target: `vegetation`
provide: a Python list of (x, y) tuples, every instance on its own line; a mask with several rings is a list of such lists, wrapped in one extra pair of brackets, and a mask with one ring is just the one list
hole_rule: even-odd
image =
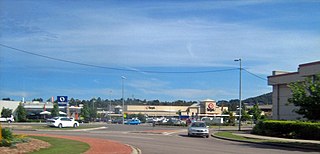
[(304, 82), (295, 82), (290, 84), (289, 87), (291, 88), (292, 94), (292, 98), (288, 99), (289, 103), (292, 103), (299, 108), (293, 110), (297, 113), (310, 120), (314, 120), (315, 121), (320, 120), (320, 74), (318, 75), (312, 77), (314, 78), (308, 77), (310, 78), (306, 78)]
[(87, 104), (83, 104), (83, 108), (81, 110), (80, 116), (81, 120), (88, 121), (90, 121), (90, 112), (88, 107)]
[(7, 117), (5, 118), (10, 117), (11, 117), (12, 113), (12, 110), (8, 108), (3, 107), (1, 113), (1, 117)]
[(265, 121), (259, 121), (257, 125), (255, 125), (252, 131), (253, 135), (254, 134), (279, 137), (289, 138), (310, 139), (319, 140), (320, 138), (320, 123), (305, 122), (297, 121), (283, 121), (271, 120), (267, 120)]
[(254, 108), (251, 108), (248, 112), (248, 114), (252, 115), (252, 120), (253, 118), (254, 123), (256, 123), (262, 118), (261, 114), (262, 112), (259, 108), (258, 104), (256, 104), (252, 107)]
[(146, 122), (146, 119), (145, 115), (141, 114), (129, 114), (127, 117), (128, 119), (137, 118), (142, 122), (144, 122), (142, 123)]
[(13, 135), (11, 131), (9, 130), (11, 129), (6, 128), (2, 128), (1, 130), (2, 138), (0, 138), (1, 139), (0, 146), (9, 147), (16, 145), (18, 143), (28, 142), (28, 138), (26, 138), (22, 135)]
[(61, 153), (76, 154), (83, 153), (87, 151), (90, 147), (87, 143), (72, 140), (57, 138), (46, 137), (34, 136), (30, 136), (33, 138), (37, 139), (42, 140), (51, 144), (52, 145), (48, 148), (44, 149), (40, 149), (39, 151), (31, 153), (34, 154), (52, 154)]
[(27, 121), (26, 112), (25, 108), (23, 106), (21, 102), (17, 108), (16, 113), (16, 121), (19, 122), (23, 122)]
[(54, 117), (59, 116), (59, 107), (57, 103), (54, 103), (53, 108), (51, 111), (51, 116)]

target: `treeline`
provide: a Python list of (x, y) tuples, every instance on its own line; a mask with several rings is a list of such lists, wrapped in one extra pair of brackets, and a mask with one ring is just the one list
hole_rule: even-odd
[[(99, 97), (97, 98), (93, 98), (89, 100), (81, 100), (72, 98), (69, 100), (69, 104), (74, 106), (78, 106), (80, 104), (85, 104), (91, 107), (98, 108), (109, 108), (110, 104), (113, 106), (119, 105), (122, 106), (122, 99), (116, 99), (112, 100), (106, 99), (104, 100)], [(142, 100), (138, 99), (133, 99), (129, 98), (124, 101), (125, 106), (126, 105), (162, 105), (181, 106), (189, 106), (195, 103), (198, 103), (195, 101), (187, 101), (179, 100), (171, 102), (167, 101), (152, 100), (148, 100), (148, 102), (146, 99)]]

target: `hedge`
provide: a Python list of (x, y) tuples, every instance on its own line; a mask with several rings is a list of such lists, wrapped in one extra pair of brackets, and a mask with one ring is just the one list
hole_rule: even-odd
[(255, 126), (252, 131), (253, 134), (264, 135), (268, 136), (281, 137), (288, 138), (305, 139), (320, 140), (320, 123), (318, 122), (312, 122), (292, 121), (282, 121), (272, 120), (269, 120), (265, 121), (261, 121), (257, 124)]

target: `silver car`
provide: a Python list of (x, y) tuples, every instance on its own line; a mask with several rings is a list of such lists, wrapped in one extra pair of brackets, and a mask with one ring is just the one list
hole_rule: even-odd
[(205, 122), (200, 121), (196, 121), (196, 122), (191, 123), (188, 128), (188, 136), (203, 136), (204, 138), (204, 135), (207, 139), (209, 136), (209, 130), (205, 123)]

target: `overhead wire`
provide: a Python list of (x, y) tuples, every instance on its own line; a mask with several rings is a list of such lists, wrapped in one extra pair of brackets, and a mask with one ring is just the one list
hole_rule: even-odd
[(159, 71), (145, 70), (127, 69), (121, 68), (111, 67), (96, 65), (85, 63), (78, 62), (64, 59), (57, 58), (40, 54), (21, 49), (6, 45), (0, 43), (0, 46), (20, 52), (48, 59), (58, 61), (72, 64), (85, 66), (90, 67), (106, 69), (119, 71), (132, 72), (152, 73), (157, 74), (191, 74), (208, 73), (212, 73), (230, 71), (237, 70), (238, 68), (221, 69), (217, 70), (210, 70), (192, 71)]

